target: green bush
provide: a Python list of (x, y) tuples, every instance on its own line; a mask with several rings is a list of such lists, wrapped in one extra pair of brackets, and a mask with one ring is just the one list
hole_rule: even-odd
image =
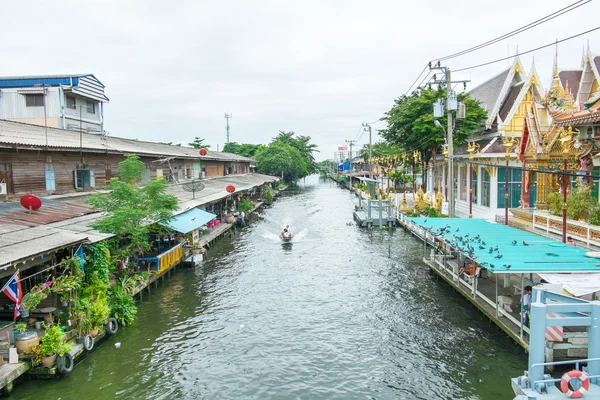
[(245, 197), (238, 202), (237, 209), (240, 212), (246, 212), (250, 211), (253, 207), (253, 205), (250, 199), (246, 197)]
[(73, 344), (64, 342), (64, 334), (58, 325), (52, 325), (50, 326), (45, 326), (45, 333), (42, 339), (41, 348), (41, 353), (43, 357), (51, 356), (55, 354), (62, 356), (71, 350)]
[(590, 208), (594, 205), (594, 201), (592, 197), (591, 188), (588, 186), (581, 186), (574, 189), (568, 194), (567, 199), (567, 214), (568, 218), (576, 220), (584, 219), (587, 220)]
[(129, 295), (117, 287), (116, 286), (109, 296), (109, 305), (111, 314), (121, 325), (126, 326), (131, 324), (134, 322), (137, 312), (137, 306), (135, 300)]
[(552, 215), (558, 216), (562, 216), (563, 202), (563, 193), (553, 192), (547, 195), (546, 202), (548, 209)]

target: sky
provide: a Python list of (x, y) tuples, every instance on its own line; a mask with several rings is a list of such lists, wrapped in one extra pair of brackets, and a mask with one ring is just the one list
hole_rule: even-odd
[[(492, 1), (476, 0), (382, 1), (322, 0), (186, 1), (146, 0), (2, 1), (0, 10), (4, 16), (0, 29), (2, 40), (0, 76), (75, 73), (93, 73), (105, 86), (110, 102), (105, 109), (105, 128), (112, 136), (189, 144), (197, 135), (211, 145), (211, 150), (222, 149), (226, 139), (224, 113), (230, 113), (230, 141), (267, 144), (281, 130), (309, 136), (318, 146), (317, 161), (332, 158), (338, 144), (357, 138), (359, 147), (368, 142), (368, 134), (362, 133), (361, 123), (373, 123), (373, 142), (380, 140), (375, 131), (384, 125), (378, 120), (392, 107), (394, 100), (406, 92), (428, 61), (478, 45), (550, 14), (577, 1), (539, 0), (514, 0)], [(448, 60), (445, 65), (454, 70), (522, 52), (599, 26), (600, 0), (596, 0), (518, 35), (466, 55)], [(557, 45), (560, 69), (579, 68), (585, 46), (600, 54), (600, 30)], [(555, 50), (554, 46), (520, 57), (528, 72), (533, 62), (545, 88), (550, 85)], [(469, 79), (468, 91), (507, 68), (509, 60), (453, 74), (452, 80)]]

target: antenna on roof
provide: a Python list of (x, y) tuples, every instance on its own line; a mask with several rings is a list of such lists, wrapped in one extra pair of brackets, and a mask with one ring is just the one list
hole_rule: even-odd
[(230, 139), (230, 131), (229, 122), (229, 118), (232, 118), (232, 114), (225, 113), (224, 116), (224, 117), (226, 120), (226, 143), (229, 143)]

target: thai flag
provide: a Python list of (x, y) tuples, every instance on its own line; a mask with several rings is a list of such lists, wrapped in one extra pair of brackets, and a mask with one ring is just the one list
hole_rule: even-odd
[(20, 279), (20, 272), (18, 269), (16, 272), (9, 280), (4, 286), (1, 291), (8, 296), (11, 300), (15, 302), (14, 319), (16, 319), (20, 314), (20, 309), (22, 297), (22, 293)]

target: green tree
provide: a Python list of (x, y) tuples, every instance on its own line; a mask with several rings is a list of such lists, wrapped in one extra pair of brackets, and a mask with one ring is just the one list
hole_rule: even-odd
[(273, 142), (278, 142), (290, 145), (299, 151), (303, 159), (304, 168), (305, 168), (307, 172), (305, 176), (312, 174), (318, 171), (318, 167), (315, 161), (313, 152), (318, 152), (317, 147), (319, 146), (310, 143), (311, 137), (309, 136), (300, 136), (294, 137), (295, 133), (292, 131), (286, 132), (280, 130), (278, 136), (273, 139)]
[(288, 144), (277, 141), (275, 141), (256, 154), (255, 161), (256, 159), (257, 172), (272, 175), (279, 175), (283, 172), (285, 182), (294, 182), (300, 178), (308, 175), (306, 168), (306, 163), (299, 150)]
[(148, 235), (149, 231), (148, 226), (150, 222), (168, 220), (173, 212), (177, 207), (177, 199), (174, 195), (165, 193), (168, 183), (163, 178), (153, 179), (143, 187), (137, 186), (144, 174), (145, 166), (136, 155), (126, 155), (126, 159), (119, 164), (118, 178), (112, 178), (106, 188), (110, 193), (106, 195), (98, 194), (91, 195), (86, 202), (107, 214), (104, 217), (92, 223), (92, 227), (103, 232), (115, 234), (117, 242), (113, 242), (113, 255), (119, 258), (130, 255), (135, 252), (142, 253), (150, 248)]
[[(387, 127), (379, 132), (390, 144), (395, 144), (408, 151), (419, 151), (426, 172), (428, 163), (435, 159), (446, 139), (443, 127), (435, 127), (433, 120), (432, 103), (447, 96), (445, 89), (438, 90), (424, 90), (420, 92), (415, 92), (410, 96), (403, 96), (395, 100), (394, 105), (385, 115), (383, 120), (387, 122)], [(458, 99), (466, 104), (466, 118), (457, 120), (453, 136), (453, 141), (455, 146), (462, 144), (468, 137), (472, 135), (481, 127), (487, 116), (486, 111), (480, 106), (479, 102), (473, 99), (466, 93), (458, 94)], [(438, 119), (442, 126), (447, 126), (447, 116)]]
[(223, 148), (223, 152), (236, 154), (245, 157), (254, 158), (255, 154), (266, 146), (259, 144), (241, 144), (234, 142), (230, 142), (225, 144)]
[(206, 149), (208, 150), (211, 146), (207, 144), (203, 143), (205, 139), (199, 137), (195, 137), (195, 139), (190, 143), (187, 144), (193, 148), (200, 149)]

